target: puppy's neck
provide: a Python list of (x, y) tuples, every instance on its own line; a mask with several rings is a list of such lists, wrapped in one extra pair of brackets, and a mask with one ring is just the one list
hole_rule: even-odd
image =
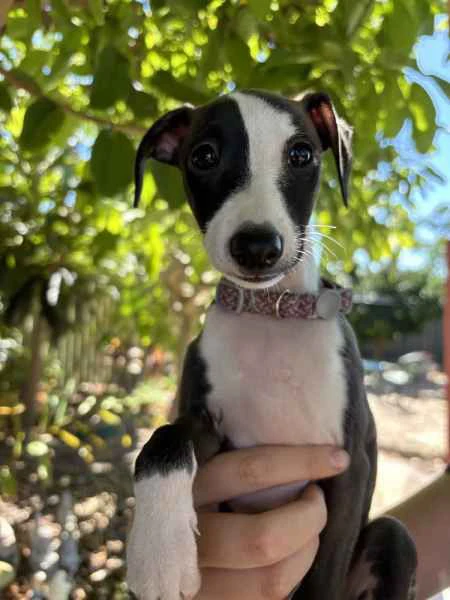
[(313, 251), (311, 242), (308, 239), (305, 243), (305, 254), (303, 259), (298, 263), (296, 267), (285, 276), (277, 286), (281, 289), (288, 289), (297, 293), (317, 293), (320, 285), (320, 276), (319, 269)]

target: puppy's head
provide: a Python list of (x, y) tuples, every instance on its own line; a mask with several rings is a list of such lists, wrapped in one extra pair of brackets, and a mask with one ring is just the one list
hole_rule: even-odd
[(203, 234), (206, 248), (213, 265), (230, 279), (246, 287), (269, 287), (275, 284), (302, 259), (304, 251), (305, 230), (311, 215), (318, 186), (322, 153), (330, 148), (335, 159), (342, 196), (346, 204), (351, 158), (351, 129), (336, 113), (328, 96), (322, 93), (307, 95), (297, 102), (264, 92), (244, 91), (221, 97), (210, 104), (195, 108), (185, 106), (170, 112), (154, 123), (141, 142), (136, 159), (136, 186), (135, 205), (139, 202), (145, 159), (150, 158), (173, 165), (181, 169), (190, 206)]

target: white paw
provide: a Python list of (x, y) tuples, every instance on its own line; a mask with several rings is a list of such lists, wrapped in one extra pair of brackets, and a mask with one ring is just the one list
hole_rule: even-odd
[(193, 598), (199, 590), (201, 581), (197, 561), (197, 547), (195, 538), (197, 531), (197, 516), (193, 506), (192, 491), (193, 475), (184, 470), (177, 470), (167, 476), (153, 475), (135, 483), (136, 507), (134, 519), (127, 545), (127, 582), (130, 589), (135, 593), (139, 600), (176, 600)]

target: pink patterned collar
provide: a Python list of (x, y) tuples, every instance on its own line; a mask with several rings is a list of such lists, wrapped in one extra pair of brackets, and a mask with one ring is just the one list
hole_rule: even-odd
[(317, 294), (305, 293), (298, 294), (287, 289), (283, 291), (255, 290), (240, 287), (223, 278), (217, 286), (216, 295), (216, 301), (219, 306), (228, 311), (238, 314), (245, 312), (263, 315), (281, 319), (292, 318), (315, 319), (331, 319), (339, 313), (348, 314), (352, 306), (352, 293), (351, 289), (334, 286), (323, 280), (321, 288)]

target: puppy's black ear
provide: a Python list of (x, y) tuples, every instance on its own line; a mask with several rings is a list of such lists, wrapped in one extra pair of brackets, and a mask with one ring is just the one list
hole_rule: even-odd
[(333, 153), (337, 169), (341, 192), (345, 206), (348, 206), (348, 186), (352, 160), (351, 145), (353, 132), (351, 127), (342, 119), (338, 116), (328, 95), (324, 93), (311, 93), (302, 98), (302, 103), (313, 123), (320, 139), (324, 151), (330, 147)]
[(152, 158), (161, 162), (173, 165), (178, 165), (179, 161), (179, 151), (183, 141), (190, 131), (194, 108), (190, 106), (183, 106), (168, 113), (155, 122), (145, 135), (138, 148), (135, 163), (135, 186), (134, 207), (138, 206), (139, 201), (142, 189), (145, 163), (147, 159)]

